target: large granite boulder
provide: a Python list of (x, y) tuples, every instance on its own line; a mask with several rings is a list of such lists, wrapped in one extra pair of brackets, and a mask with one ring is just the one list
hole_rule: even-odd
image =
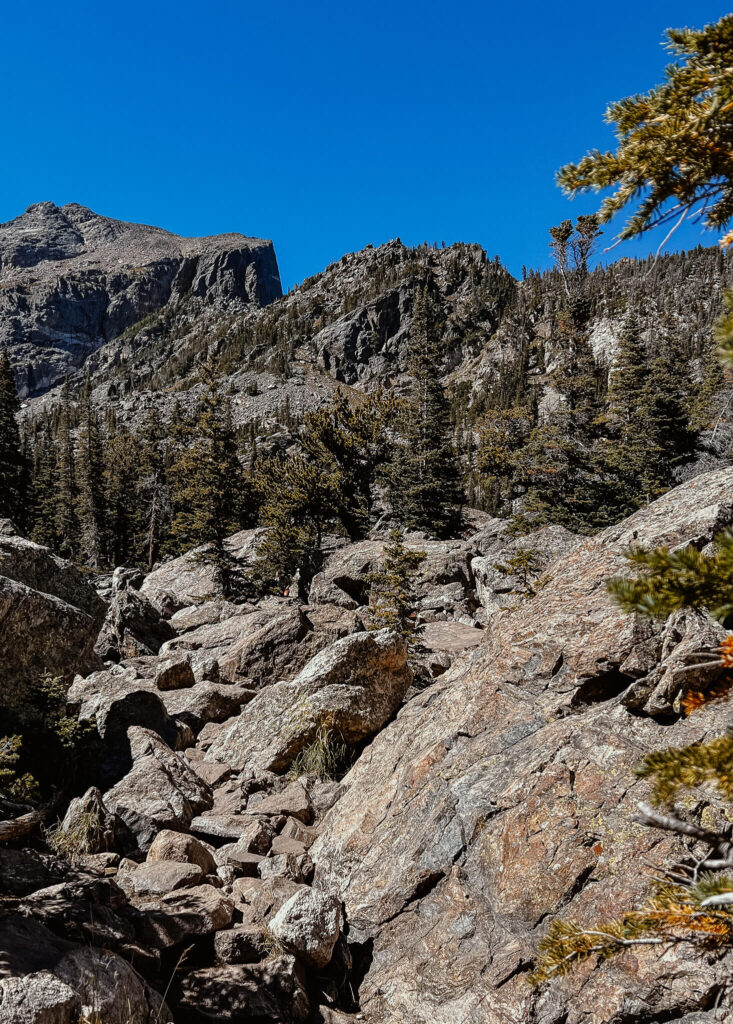
[(311, 743), (321, 727), (329, 728), (346, 743), (355, 744), (381, 729), (400, 705), (412, 678), (407, 662), (406, 644), (402, 638), (386, 629), (375, 633), (358, 633), (337, 641), (322, 651), (290, 682), (279, 682), (263, 689), (230, 725), (225, 725), (207, 751), (205, 760), (225, 762), (236, 769), (255, 772), (287, 770), (299, 753)]
[(184, 1012), (195, 1013), (196, 1020), (213, 1024), (239, 1024), (249, 1020), (258, 1024), (303, 1024), (311, 1018), (304, 971), (293, 957), (279, 956), (254, 964), (225, 965), (183, 972), (180, 978), (178, 1004)]
[(131, 727), (128, 731), (133, 767), (104, 797), (105, 806), (120, 819), (132, 836), (138, 849), (147, 851), (162, 828), (186, 831), (194, 817), (213, 805), (211, 789), (192, 769), (184, 756), (170, 749), (156, 733), (140, 727)]
[(271, 934), (282, 943), (287, 950), (314, 968), (324, 968), (329, 962), (341, 929), (342, 922), (340, 901), (334, 896), (305, 887), (289, 898), (274, 915), (269, 925)]
[(96, 652), (106, 661), (118, 661), (125, 658), (157, 654), (163, 644), (175, 635), (174, 630), (144, 595), (131, 588), (115, 591), (95, 647)]
[[(473, 538), (449, 540), (431, 540), (419, 534), (407, 534), (404, 543), (408, 550), (423, 552), (426, 556), (416, 573), (415, 588), (419, 622), (463, 618), (468, 624), (472, 624), (475, 603), (470, 559), (481, 550)], [(313, 577), (308, 597), (311, 606), (332, 605), (354, 610), (369, 603), (370, 586), (367, 579), (369, 573), (376, 571), (384, 561), (384, 541), (375, 539), (341, 546), (327, 558), (321, 570)]]
[[(146, 576), (141, 588), (142, 592), (158, 609), (170, 608), (174, 613), (186, 607), (223, 597), (222, 587), (217, 578), (214, 565), (201, 556), (205, 554), (205, 547), (199, 547), (161, 565)], [(257, 543), (263, 532), (260, 528), (237, 532), (224, 542), (228, 551), (243, 572), (254, 560)]]
[(93, 721), (102, 744), (96, 768), (100, 781), (107, 785), (118, 780), (132, 764), (128, 734), (129, 727), (138, 726), (153, 730), (166, 740), (168, 744), (175, 746), (177, 730), (165, 707), (164, 700), (168, 693), (156, 691), (152, 678), (141, 677), (134, 666), (115, 666), (95, 672), (86, 677), (77, 677), (66, 695), (70, 708), (83, 721)]
[(606, 593), (605, 579), (628, 569), (623, 553), (630, 543), (703, 544), (733, 519), (733, 469), (696, 478), (625, 521), (577, 547), (553, 565), (537, 597), (493, 615), (485, 643), (456, 663), (441, 679), (410, 701), (364, 752), (344, 781), (345, 791), (320, 826), (320, 836), (309, 851), (316, 865), (315, 886), (343, 899), (349, 940), (370, 953), (359, 995), (364, 1019), (382, 1024), (451, 1024), (455, 1021), (536, 1024), (671, 1020), (711, 1005), (730, 973), (730, 957), (690, 960), (680, 948), (659, 956), (655, 949), (640, 947), (596, 969), (592, 963), (538, 992), (525, 983), (540, 938), (556, 914), (590, 925), (638, 904), (650, 881), (639, 867), (647, 860), (660, 865), (683, 850), (675, 836), (646, 829), (631, 822), (636, 801), (648, 796), (648, 784), (632, 771), (644, 753), (659, 747), (686, 744), (721, 732), (730, 716), (725, 704), (686, 719), (674, 714), (671, 692), (663, 715), (626, 707), (624, 697), (673, 655), (681, 635), (692, 643), (690, 631), (670, 632), (665, 625), (623, 614)]
[(6, 703), (21, 702), (32, 684), (45, 672), (61, 675), (69, 681), (76, 672), (90, 672), (102, 666), (93, 648), (106, 608), (92, 586), (76, 568), (51, 553), (47, 548), (16, 536), (2, 535), (0, 539), (0, 668)]
[(69, 562), (53, 554), (48, 548), (18, 536), (0, 535), (0, 575), (14, 580), (32, 589), (58, 598), (67, 604), (79, 609), (98, 622), (104, 617), (105, 606), (88, 577)]
[[(471, 565), (477, 596), (483, 607), (490, 614), (500, 608), (515, 604), (523, 597), (527, 582), (532, 583), (541, 577), (553, 563), (583, 542), (583, 538), (558, 525), (551, 525), (517, 538), (499, 534), (489, 548), (489, 553), (472, 558)], [(530, 580), (524, 581), (516, 572), (512, 573), (510, 561), (522, 551), (531, 555), (533, 569)]]

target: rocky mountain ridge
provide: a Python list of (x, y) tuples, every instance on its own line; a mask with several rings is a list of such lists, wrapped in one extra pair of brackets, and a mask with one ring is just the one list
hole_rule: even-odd
[(235, 234), (196, 239), (180, 237), (158, 228), (105, 218), (76, 203), (58, 207), (49, 201), (32, 205), (25, 213), (0, 227), (0, 343), (8, 348), (17, 371), (21, 394), (30, 395), (44, 391), (84, 364), (87, 358), (101, 346), (117, 338), (144, 317), (187, 298), (246, 308), (249, 304), (264, 305), (280, 297), (282, 288), (272, 243)]
[[(427, 550), (417, 587), (417, 620), (423, 632), (418, 664), (411, 669), (399, 635), (365, 630), (365, 577), (383, 558), (383, 540), (326, 542), (321, 568), (303, 593), (238, 604), (226, 600), (195, 551), (144, 575), (125, 568), (93, 585), (47, 550), (2, 531), (4, 677), (8, 686), (28, 678), (22, 610), (43, 608), (43, 632), (74, 681), (67, 698), (72, 711), (93, 728), (92, 785), (68, 805), (44, 812), (64, 819), (60, 829), (39, 833), (43, 810), (0, 824), (0, 1017), (9, 1024), (70, 1024), (82, 1015), (133, 1021), (222, 1022), (417, 1024), (608, 1024), (721, 1021), (717, 1008), (730, 971), (728, 954), (690, 963), (680, 950), (634, 949), (606, 964), (587, 963), (577, 972), (537, 990), (525, 983), (539, 939), (556, 913), (589, 923), (637, 902), (649, 882), (637, 866), (647, 858), (657, 865), (683, 852), (683, 841), (632, 824), (631, 809), (649, 790), (632, 772), (641, 755), (661, 745), (688, 743), (721, 732), (729, 706), (714, 703), (687, 719), (678, 708), (685, 688), (714, 686), (722, 669), (685, 670), (699, 647), (715, 645), (722, 630), (702, 612), (679, 612), (662, 624), (621, 613), (602, 584), (622, 568), (629, 543), (707, 546), (719, 530), (733, 523), (733, 470), (725, 469), (688, 482), (623, 522), (588, 540), (553, 527), (528, 538), (543, 555), (543, 583), (534, 597), (521, 598), (515, 582), (494, 570), (516, 546), (504, 523), (477, 512), (465, 538), (433, 543), (412, 535), (407, 544)], [(324, 727), (339, 731), (354, 764), (342, 778), (327, 781), (296, 766)], [(253, 558), (257, 531), (244, 531), (228, 541), (244, 566)], [(69, 608), (81, 617), (78, 637), (66, 630)], [(174, 969), (185, 949), (185, 970)]]

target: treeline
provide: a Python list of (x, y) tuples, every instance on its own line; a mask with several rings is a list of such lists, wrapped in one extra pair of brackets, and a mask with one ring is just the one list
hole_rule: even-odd
[[(94, 570), (132, 563), (149, 568), (158, 560), (204, 544), (227, 589), (277, 589), (309, 566), (325, 532), (335, 531), (356, 540), (368, 535), (376, 501), (389, 500), (401, 525), (445, 536), (456, 527), (463, 501), (461, 464), (453, 444), (448, 401), (436, 370), (440, 341), (435, 301), (426, 288), (415, 299), (411, 370), (415, 385), (413, 397), (404, 401), (379, 393), (354, 403), (341, 396), (327, 408), (306, 415), (292, 454), (270, 455), (259, 453), (254, 436), (238, 437), (232, 423), (228, 396), (218, 376), (204, 367), (208, 381), (196, 415), (188, 420), (176, 409), (170, 422), (163, 425), (152, 408), (136, 433), (118, 423), (111, 407), (101, 417), (91, 403), (89, 380), (75, 401), (67, 384), (51, 413), (28, 426), (21, 440), (16, 423), (17, 398), (6, 358), (2, 401), (5, 408), (3, 462), (8, 474), (16, 472), (17, 486), (3, 490), (0, 514), (10, 517), (35, 540)], [(246, 581), (237, 578), (224, 541), (233, 531), (258, 524), (268, 526), (253, 573)]]
[[(681, 467), (696, 455), (700, 434), (722, 414), (726, 383), (709, 332), (692, 377), (689, 344), (661, 321), (650, 331), (647, 316), (627, 305), (620, 345), (610, 369), (594, 358), (589, 337), (598, 304), (598, 275), (587, 266), (599, 232), (594, 218), (582, 217), (553, 229), (551, 242), (556, 262), (544, 343), (540, 346), (528, 327), (536, 320), (519, 307), (499, 377), (469, 394), (443, 384), (446, 353), (455, 326), (446, 317), (443, 292), (429, 272), (414, 289), (409, 362), (410, 396), (352, 393), (290, 425), (294, 442), (287, 454), (271, 455), (259, 450), (255, 428), (242, 437), (233, 427), (227, 391), (217, 359), (198, 368), (207, 383), (196, 414), (187, 418), (177, 406), (165, 424), (151, 407), (137, 431), (117, 422), (113, 406), (101, 412), (92, 405), (89, 381), (75, 398), (67, 385), (52, 411), (29, 424), (20, 438), (16, 421), (18, 406), (9, 365), (4, 357), (0, 398), (0, 513), (12, 517), (25, 532), (64, 556), (98, 570), (128, 563), (149, 568), (159, 560), (204, 544), (229, 588), (277, 589), (299, 572), (309, 574), (324, 533), (336, 532), (355, 540), (365, 537), (376, 518), (386, 512), (398, 526), (442, 537), (457, 531), (464, 503), (510, 519), (518, 534), (552, 522), (588, 534), (619, 520), (673, 486)], [(237, 580), (223, 540), (237, 529), (267, 525), (254, 572), (247, 581)], [(677, 262), (666, 265), (677, 286)]]

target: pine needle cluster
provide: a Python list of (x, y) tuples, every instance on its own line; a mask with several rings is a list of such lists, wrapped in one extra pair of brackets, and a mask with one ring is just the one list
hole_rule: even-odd
[(733, 614), (733, 530), (728, 529), (715, 536), (715, 554), (703, 554), (691, 545), (676, 551), (663, 547), (654, 549), (634, 548), (628, 554), (629, 562), (646, 570), (645, 574), (633, 579), (617, 578), (608, 581), (608, 590), (625, 611), (661, 619), (684, 607), (700, 608), (705, 607), (715, 619), (725, 624)]
[(599, 218), (603, 224), (641, 196), (640, 204), (618, 235), (625, 240), (654, 227), (696, 211), (710, 229), (725, 229), (733, 216), (733, 185), (730, 174), (733, 145), (733, 77), (729, 71), (733, 60), (733, 15), (728, 15), (701, 30), (667, 30), (668, 47), (678, 60), (667, 68), (664, 83), (643, 94), (637, 94), (609, 105), (605, 121), (615, 126), (618, 145), (615, 152), (591, 151), (580, 162), (568, 164), (558, 172), (558, 183), (569, 193), (614, 189), (599, 207)]
[(733, 913), (726, 904), (718, 908), (714, 905), (716, 898), (733, 894), (733, 878), (708, 871), (693, 885), (660, 884), (641, 909), (590, 928), (585, 928), (573, 922), (555, 919), (539, 946), (536, 964), (529, 980), (535, 985), (565, 974), (593, 956), (603, 961), (634, 946), (651, 946), (666, 947), (680, 943), (688, 943), (703, 951), (733, 945)]
[(658, 804), (667, 804), (673, 801), (681, 788), (692, 789), (707, 784), (712, 784), (723, 798), (733, 801), (733, 733), (726, 734), (706, 743), (697, 743), (681, 748), (667, 748), (648, 754), (637, 769), (637, 774), (643, 778), (651, 778), (654, 783), (652, 801)]

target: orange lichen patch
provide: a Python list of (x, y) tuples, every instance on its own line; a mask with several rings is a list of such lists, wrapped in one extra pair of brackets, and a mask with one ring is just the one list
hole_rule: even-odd
[(680, 700), (680, 706), (684, 715), (688, 716), (712, 701), (721, 700), (728, 698), (733, 684), (733, 678), (726, 678), (717, 682), (704, 691), (694, 690), (688, 690)]

